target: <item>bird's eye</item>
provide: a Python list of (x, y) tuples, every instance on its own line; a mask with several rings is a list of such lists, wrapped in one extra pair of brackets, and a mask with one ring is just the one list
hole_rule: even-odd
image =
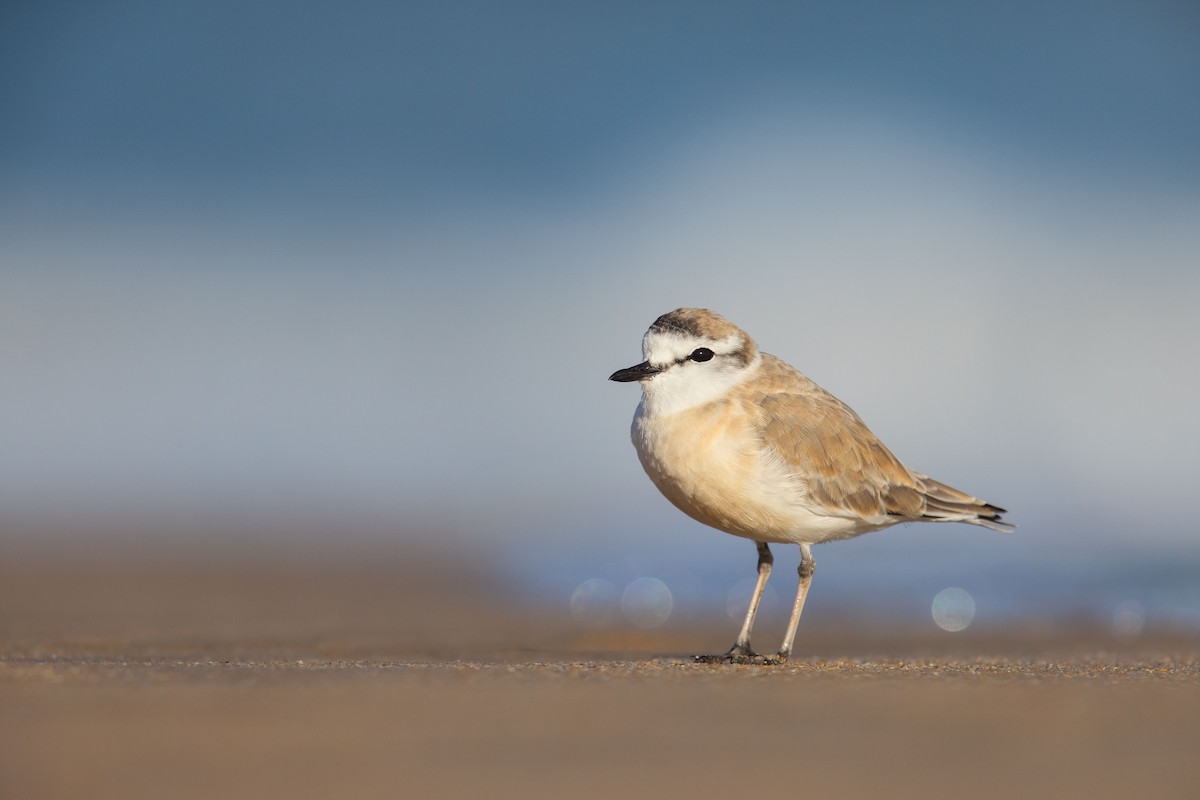
[(715, 355), (713, 351), (707, 348), (697, 348), (690, 356), (690, 360), (697, 362), (706, 362), (712, 359)]

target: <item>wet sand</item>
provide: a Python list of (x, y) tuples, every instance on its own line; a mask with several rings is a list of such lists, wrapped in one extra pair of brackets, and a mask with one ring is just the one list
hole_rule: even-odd
[(1200, 642), (1153, 633), (1125, 646), (1086, 629), (1069, 637), (1032, 627), (946, 636), (804, 621), (799, 658), (786, 667), (696, 665), (684, 658), (733, 635), (727, 624), (674, 624), (655, 631), (579, 629), (569, 621), (527, 606), (479, 576), (461, 575), (433, 561), (405, 567), (395, 564), (117, 561), (7, 558), (0, 568), (0, 798), (398, 797), (594, 797), (690, 793), (817, 794), (834, 797), (1053, 796), (1200, 797)]

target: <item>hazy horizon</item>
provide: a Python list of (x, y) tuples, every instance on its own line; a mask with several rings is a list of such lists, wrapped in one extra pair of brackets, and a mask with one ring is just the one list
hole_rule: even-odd
[(1002, 564), (1032, 581), (1040, 563), (1100, 572), (1126, 559), (1195, 559), (1200, 545), (1189, 510), (1197, 421), (1200, 274), (1199, 15), (1189, 4), (927, 5), (917, 10), (867, 4), (622, 5), (570, 10), (531, 4), (175, 4), (128, 3), (100, 8), (31, 5), (6, 11), (0, 42), (0, 280), (0, 507), (8, 540), (85, 520), (100, 538), (125, 525), (149, 531), (296, 530), (319, 537), (363, 530), (404, 547), (438, 546), (495, 559), (516, 575), (560, 571), (563, 583), (621, 573), (622, 558), (663, 568), (675, 558), (693, 577), (752, 569), (752, 547), (686, 520), (649, 485), (627, 439), (637, 388), (606, 383), (608, 373), (640, 360), (640, 336), (657, 315), (681, 305), (711, 306), (851, 405), (907, 465), (1008, 508), (1019, 532), (999, 538), (962, 527), (894, 530), (827, 551), (818, 580), (836, 585), (856, 563), (881, 575), (892, 558), (918, 572), (951, 557), (969, 571)]

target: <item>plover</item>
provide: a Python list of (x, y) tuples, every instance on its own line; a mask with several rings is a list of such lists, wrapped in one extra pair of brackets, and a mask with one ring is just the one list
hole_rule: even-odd
[[(632, 422), (632, 439), (644, 470), (663, 495), (685, 514), (713, 528), (755, 541), (758, 553), (757, 582), (741, 629), (731, 650), (719, 656), (698, 656), (697, 660), (745, 663), (782, 663), (788, 660), (814, 570), (811, 545), (876, 531), (902, 522), (964, 522), (1006, 532), (1014, 528), (1000, 517), (1006, 511), (905, 467), (849, 407), (786, 362), (760, 351), (749, 335), (714, 311), (684, 307), (658, 317), (643, 337), (644, 362), (611, 374), (610, 381), (641, 383), (643, 395)], [(800, 545), (799, 585), (782, 645), (776, 656), (758, 656), (750, 646), (751, 632), (773, 561), (769, 543), (790, 543)]]

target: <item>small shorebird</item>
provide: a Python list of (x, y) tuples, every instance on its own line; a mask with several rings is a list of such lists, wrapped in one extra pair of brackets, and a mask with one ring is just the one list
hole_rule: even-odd
[[(1006, 532), (1014, 528), (1000, 517), (1006, 511), (905, 467), (865, 425), (853, 410), (782, 360), (762, 352), (744, 331), (709, 309), (681, 308), (658, 317), (643, 338), (643, 363), (613, 373), (609, 380), (641, 383), (643, 394), (632, 423), (632, 439), (644, 470), (663, 495), (685, 514), (716, 529), (755, 541), (758, 552), (758, 577), (744, 622), (732, 649), (719, 656), (697, 656), (699, 660), (745, 663), (782, 663), (788, 660), (814, 570), (811, 545), (855, 536), (905, 522), (964, 522)], [(775, 657), (758, 656), (750, 647), (751, 628), (774, 560), (768, 543), (792, 543), (800, 545), (799, 586), (781, 648)]]

